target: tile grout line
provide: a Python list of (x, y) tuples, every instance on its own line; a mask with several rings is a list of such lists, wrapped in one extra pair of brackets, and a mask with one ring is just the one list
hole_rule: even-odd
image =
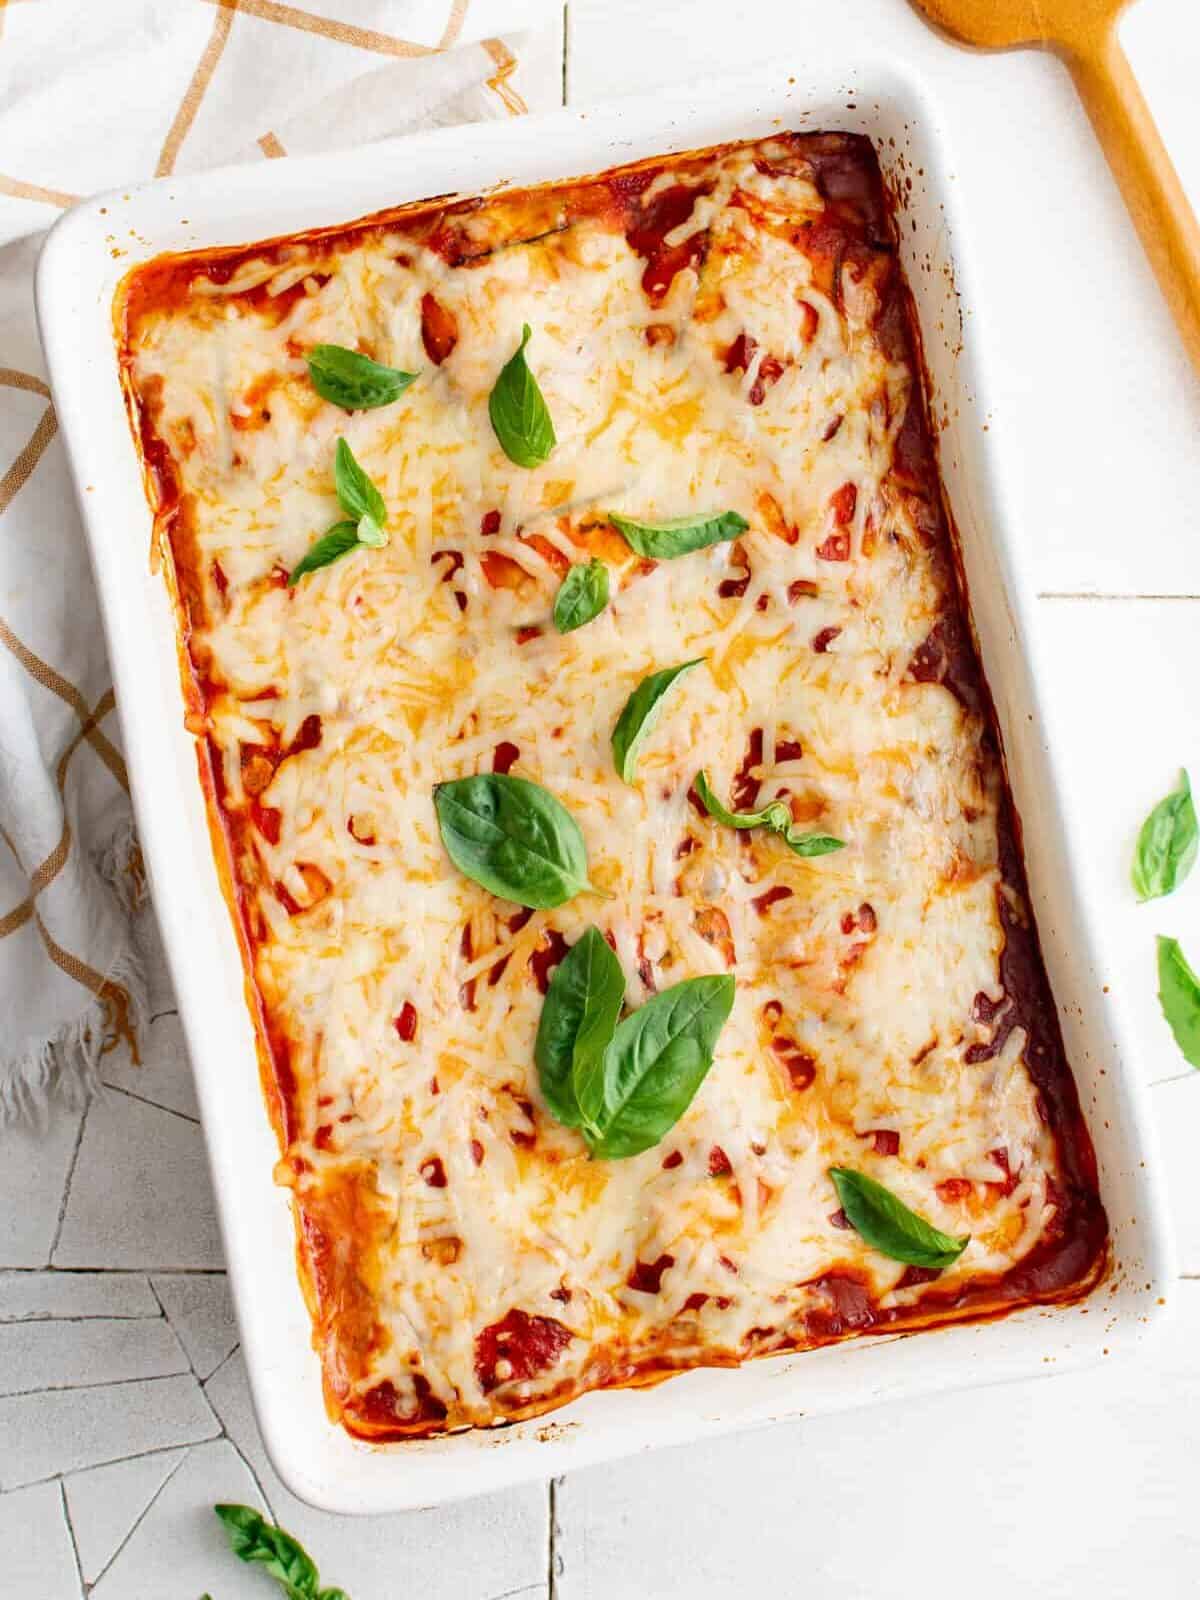
[(0, 1327), (36, 1326), (49, 1324), (68, 1325), (84, 1324), (101, 1321), (122, 1322), (160, 1321), (159, 1315), (155, 1313), (134, 1314), (100, 1313), (93, 1315), (81, 1315), (65, 1316), (36, 1314), (31, 1316), (15, 1317), (0, 1316)]
[(117, 1456), (89, 1463), (85, 1466), (69, 1469), (65, 1472), (55, 1471), (41, 1478), (13, 1484), (6, 1489), (0, 1484), (0, 1499), (22, 1490), (41, 1486), (73, 1476), (106, 1467), (169, 1453), (176, 1450), (189, 1450), (194, 1444), (211, 1442), (220, 1435), (215, 1435), (202, 1440), (192, 1441), (186, 1440), (170, 1444), (156, 1446), (149, 1450), (135, 1452), (131, 1455)]
[(1148, 1087), (1152, 1088), (1197, 1078), (1197, 1069), (1189, 1069), (1161, 1078), (1157, 1078), (1149, 1081)]
[(221, 1360), (209, 1376), (209, 1378), (202, 1381), (202, 1387), (215, 1378), (238, 1352), (241, 1348), (239, 1339), (225, 1356)]
[(64, 1477), (58, 1478), (60, 1497), (64, 1518), (70, 1541), (79, 1584), (80, 1597), (86, 1596), (89, 1588), (84, 1579), (78, 1544), (70, 1514), (66, 1493)]
[(255, 1468), (236, 1441), (226, 1433), (223, 1436), (230, 1444), (248, 1472), (263, 1502), (272, 1521), (278, 1526), (279, 1518), (268, 1497), (262, 1482)]
[(557, 1574), (558, 1554), (557, 1490), (559, 1481), (552, 1476), (548, 1481), (548, 1573), (547, 1600), (557, 1600), (558, 1590)]
[(54, 1235), (47, 1258), (47, 1267), (52, 1267), (54, 1255), (59, 1245), (69, 1203), (70, 1195), (81, 1147), (91, 1107), (89, 1105), (81, 1116), (69, 1167), (64, 1184), (62, 1197)]
[(104, 1091), (115, 1092), (140, 1103), (162, 1111), (166, 1114), (179, 1118), (196, 1127), (200, 1127), (200, 1119), (187, 1113), (182, 1112), (138, 1094), (108, 1080), (102, 1080)]
[(181, 1457), (172, 1468), (130, 1528), (89, 1589), (100, 1583), (116, 1562), (153, 1507), (176, 1475), (189, 1458), (194, 1445), (187, 1445)]
[(1137, 601), (1200, 601), (1200, 594), (1181, 592), (1157, 593), (1093, 591), (1037, 591), (1036, 599), (1061, 600), (1090, 600), (1108, 602)]
[(241, 1350), (240, 1340), (217, 1366), (208, 1380), (202, 1381), (200, 1386), (204, 1395), (205, 1401), (221, 1429), (221, 1435), (231, 1446), (245, 1467), (272, 1519), (278, 1527), (278, 1518), (257, 1471), (236, 1440), (229, 1433), (207, 1393), (207, 1386)]
[(64, 1267), (49, 1263), (43, 1266), (0, 1266), (0, 1275), (26, 1275), (51, 1274), (64, 1278), (75, 1276), (145, 1277), (150, 1274), (225, 1277), (227, 1273), (227, 1267), (174, 1266), (167, 1264), (133, 1267), (100, 1265), (96, 1266), (71, 1265)]
[[(82, 1391), (97, 1391), (137, 1384), (149, 1384), (182, 1377), (194, 1376), (189, 1366), (174, 1372), (134, 1376), (97, 1382), (49, 1384), (37, 1386), (28, 1390), (11, 1391), (0, 1394), (0, 1403), (11, 1400), (53, 1394), (78, 1393)], [(187, 1356), (180, 1345), (180, 1353)]]

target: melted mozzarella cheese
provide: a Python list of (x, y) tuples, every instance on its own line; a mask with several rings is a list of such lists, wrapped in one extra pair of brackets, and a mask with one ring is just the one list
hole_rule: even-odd
[[(315, 265), (304, 244), (244, 264), (225, 284), (200, 276), (183, 302), (140, 319), (131, 371), (175, 457), (192, 518), (194, 573), (208, 616), (191, 640), (213, 685), (207, 712), (230, 814), (267, 807), (278, 827), (251, 829), (237, 871), (260, 924), (253, 975), (272, 1026), (289, 1040), (294, 1075), (285, 1168), (303, 1208), (340, 1183), (366, 1184), (376, 1223), (344, 1244), (370, 1301), (368, 1349), (354, 1350), (335, 1313), (320, 1322), (340, 1404), (390, 1385), (398, 1417), (429, 1392), (452, 1426), (503, 1419), (647, 1361), (735, 1360), (769, 1335), (798, 1344), (828, 1273), (855, 1274), (880, 1306), (919, 1302), (924, 1288), (844, 1226), (827, 1170), (838, 1163), (870, 1171), (937, 1227), (972, 1239), (942, 1285), (1003, 1273), (1039, 1242), (1054, 1212), (1055, 1139), (1040, 1118), (1018, 1027), (988, 1056), (995, 1023), (973, 1021), (976, 996), (1000, 997), (997, 832), (1002, 778), (981, 717), (907, 668), (955, 596), (889, 474), (915, 376), (877, 337), (875, 288), (849, 271), (826, 293), (788, 230), (821, 216), (825, 202), (802, 165), (762, 172), (751, 146), (713, 157), (704, 195), (667, 244), (707, 231), (707, 250), (653, 306), (641, 284), (646, 263), (602, 216), (453, 267), (402, 230), (354, 234)], [(628, 978), (628, 1005), (687, 976), (732, 970), (738, 991), (711, 1073), (663, 1145), (631, 1160), (601, 1164), (545, 1110), (532, 1061), (549, 932), (572, 944), (591, 922), (610, 935)], [(501, 744), (516, 746), (513, 771), (549, 787), (581, 823), (594, 882), (612, 894), (524, 917), (457, 873), (441, 847), (431, 798), (435, 783), (489, 769)], [(339, 515), (330, 467), (342, 435), (387, 501), (390, 544), (354, 552), (288, 590), (277, 579)], [(488, 422), (487, 395), (529, 322), (528, 351), (560, 440), (546, 465), (526, 471), (504, 457)], [(739, 775), (848, 847), (823, 859), (799, 860), (774, 836), (725, 830), (697, 812), (687, 793), (700, 767), (727, 800)], [(301, 353), (319, 341), (355, 346), (420, 377), (392, 406), (348, 416), (315, 395)], [(608, 510), (650, 520), (726, 509), (750, 520), (743, 539), (652, 566), (636, 559), (603, 518)], [(700, 655), (708, 663), (675, 686), (630, 787), (615, 774), (608, 740), (624, 700), (645, 674)], [(613, 601), (599, 619), (562, 638), (549, 618), (564, 564), (594, 552), (611, 565)], [(479, 1337), (515, 1310), (568, 1330), (543, 1371), (480, 1362)], [(422, 347), (422, 300), (430, 294), (455, 320), (458, 342), (440, 366)], [(848, 559), (830, 558), (830, 536), (845, 535)]]

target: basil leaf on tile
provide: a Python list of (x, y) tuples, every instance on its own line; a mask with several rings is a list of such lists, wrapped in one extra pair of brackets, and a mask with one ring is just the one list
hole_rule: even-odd
[(834, 1167), (829, 1169), (845, 1217), (868, 1245), (892, 1259), (916, 1266), (939, 1269), (951, 1266), (959, 1257), (969, 1241), (969, 1236), (959, 1239), (941, 1232), (909, 1208), (879, 1182), (854, 1169)]
[(353, 521), (340, 521), (311, 546), (299, 563), (293, 568), (288, 577), (288, 587), (294, 587), (301, 577), (330, 564), (360, 545), (359, 530)]
[(844, 842), (832, 836), (818, 833), (806, 833), (793, 822), (790, 809), (784, 800), (775, 800), (759, 810), (751, 812), (734, 812), (728, 809), (713, 792), (705, 771), (701, 770), (693, 781), (696, 792), (709, 815), (726, 826), (741, 830), (764, 827), (781, 837), (793, 852), (802, 857), (816, 857), (845, 848)]
[(625, 992), (625, 979), (618, 959), (599, 930), (590, 926), (553, 971), (542, 1010), (534, 1051), (543, 1096), (556, 1119), (567, 1127), (578, 1127), (581, 1119), (572, 1076), (605, 1051), (617, 1024)]
[(345, 1592), (337, 1589), (321, 1589), (318, 1571), (313, 1561), (298, 1541), (249, 1506), (219, 1503), (213, 1510), (224, 1526), (234, 1554), (244, 1562), (258, 1565), (282, 1587), (289, 1600), (334, 1600)]
[(497, 896), (534, 909), (553, 909), (585, 891), (598, 893), (588, 881), (586, 849), (580, 827), (564, 806), (548, 790), (529, 780), (496, 773), (485, 773), (436, 785), (433, 797), (441, 838), (449, 856), (459, 870)]
[(671, 559), (694, 551), (737, 538), (748, 529), (750, 523), (737, 512), (724, 511), (706, 515), (682, 517), (654, 523), (647, 523), (610, 512), (607, 516), (636, 554), (653, 559)]
[(391, 404), (415, 381), (417, 375), (383, 365), (357, 351), (339, 345), (315, 344), (305, 355), (311, 382), (321, 397), (347, 411), (371, 409)]
[(661, 715), (665, 695), (680, 677), (702, 663), (705, 658), (701, 657), (647, 676), (638, 685), (628, 698), (613, 729), (611, 744), (616, 770), (624, 782), (632, 784), (640, 750), (647, 736)]
[(573, 1076), (584, 1136), (592, 1156), (603, 1160), (626, 1159), (655, 1146), (686, 1111), (712, 1065), (717, 1039), (734, 1003), (735, 979), (729, 974), (687, 979), (655, 995), (618, 1025), (604, 1053), (582, 1061)]
[(1200, 982), (1187, 961), (1178, 942), (1172, 938), (1159, 936), (1157, 943), (1157, 957), (1160, 1005), (1182, 1054), (1191, 1066), (1200, 1068)]
[(1132, 869), (1132, 883), (1140, 902), (1170, 894), (1188, 876), (1196, 861), (1199, 831), (1187, 771), (1181, 771), (1178, 786), (1153, 808), (1143, 824), (1138, 837)]
[(572, 565), (563, 580), (556, 597), (553, 610), (553, 619), (559, 634), (566, 634), (586, 624), (602, 613), (609, 601), (609, 571), (600, 560), (593, 559), (588, 562)]
[(340, 504), (347, 517), (359, 522), (363, 517), (370, 517), (382, 530), (387, 520), (386, 506), (381, 494), (357, 460), (345, 438), (339, 438), (336, 446), (334, 469), (335, 487)]
[(497, 438), (506, 455), (517, 465), (528, 468), (538, 467), (548, 459), (557, 442), (554, 427), (541, 390), (526, 361), (525, 348), (532, 335), (531, 327), (525, 323), (519, 347), (502, 369), (489, 397), (489, 415)]

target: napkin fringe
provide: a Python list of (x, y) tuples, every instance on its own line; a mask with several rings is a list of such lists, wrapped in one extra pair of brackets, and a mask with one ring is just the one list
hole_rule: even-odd
[[(53, 1098), (72, 1110), (84, 1107), (100, 1088), (100, 1059), (124, 1041), (136, 1063), (140, 1060), (140, 1046), (147, 1009), (146, 980), (142, 961), (129, 928), (106, 974), (103, 993), (92, 995), (78, 1016), (66, 1022), (50, 1036), (23, 1041), (14, 1054), (0, 1053), (0, 1129), (23, 1123), (43, 1131)], [(96, 868), (129, 917), (146, 901), (145, 875), (132, 817), (126, 817), (96, 859)]]

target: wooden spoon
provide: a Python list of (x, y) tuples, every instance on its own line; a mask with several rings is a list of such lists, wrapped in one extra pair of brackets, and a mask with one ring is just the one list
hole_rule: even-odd
[(1200, 227), (1118, 39), (1115, 25), (1128, 0), (913, 0), (930, 20), (961, 42), (989, 49), (1035, 44), (1055, 51), (1068, 67), (1194, 365), (1200, 374)]

